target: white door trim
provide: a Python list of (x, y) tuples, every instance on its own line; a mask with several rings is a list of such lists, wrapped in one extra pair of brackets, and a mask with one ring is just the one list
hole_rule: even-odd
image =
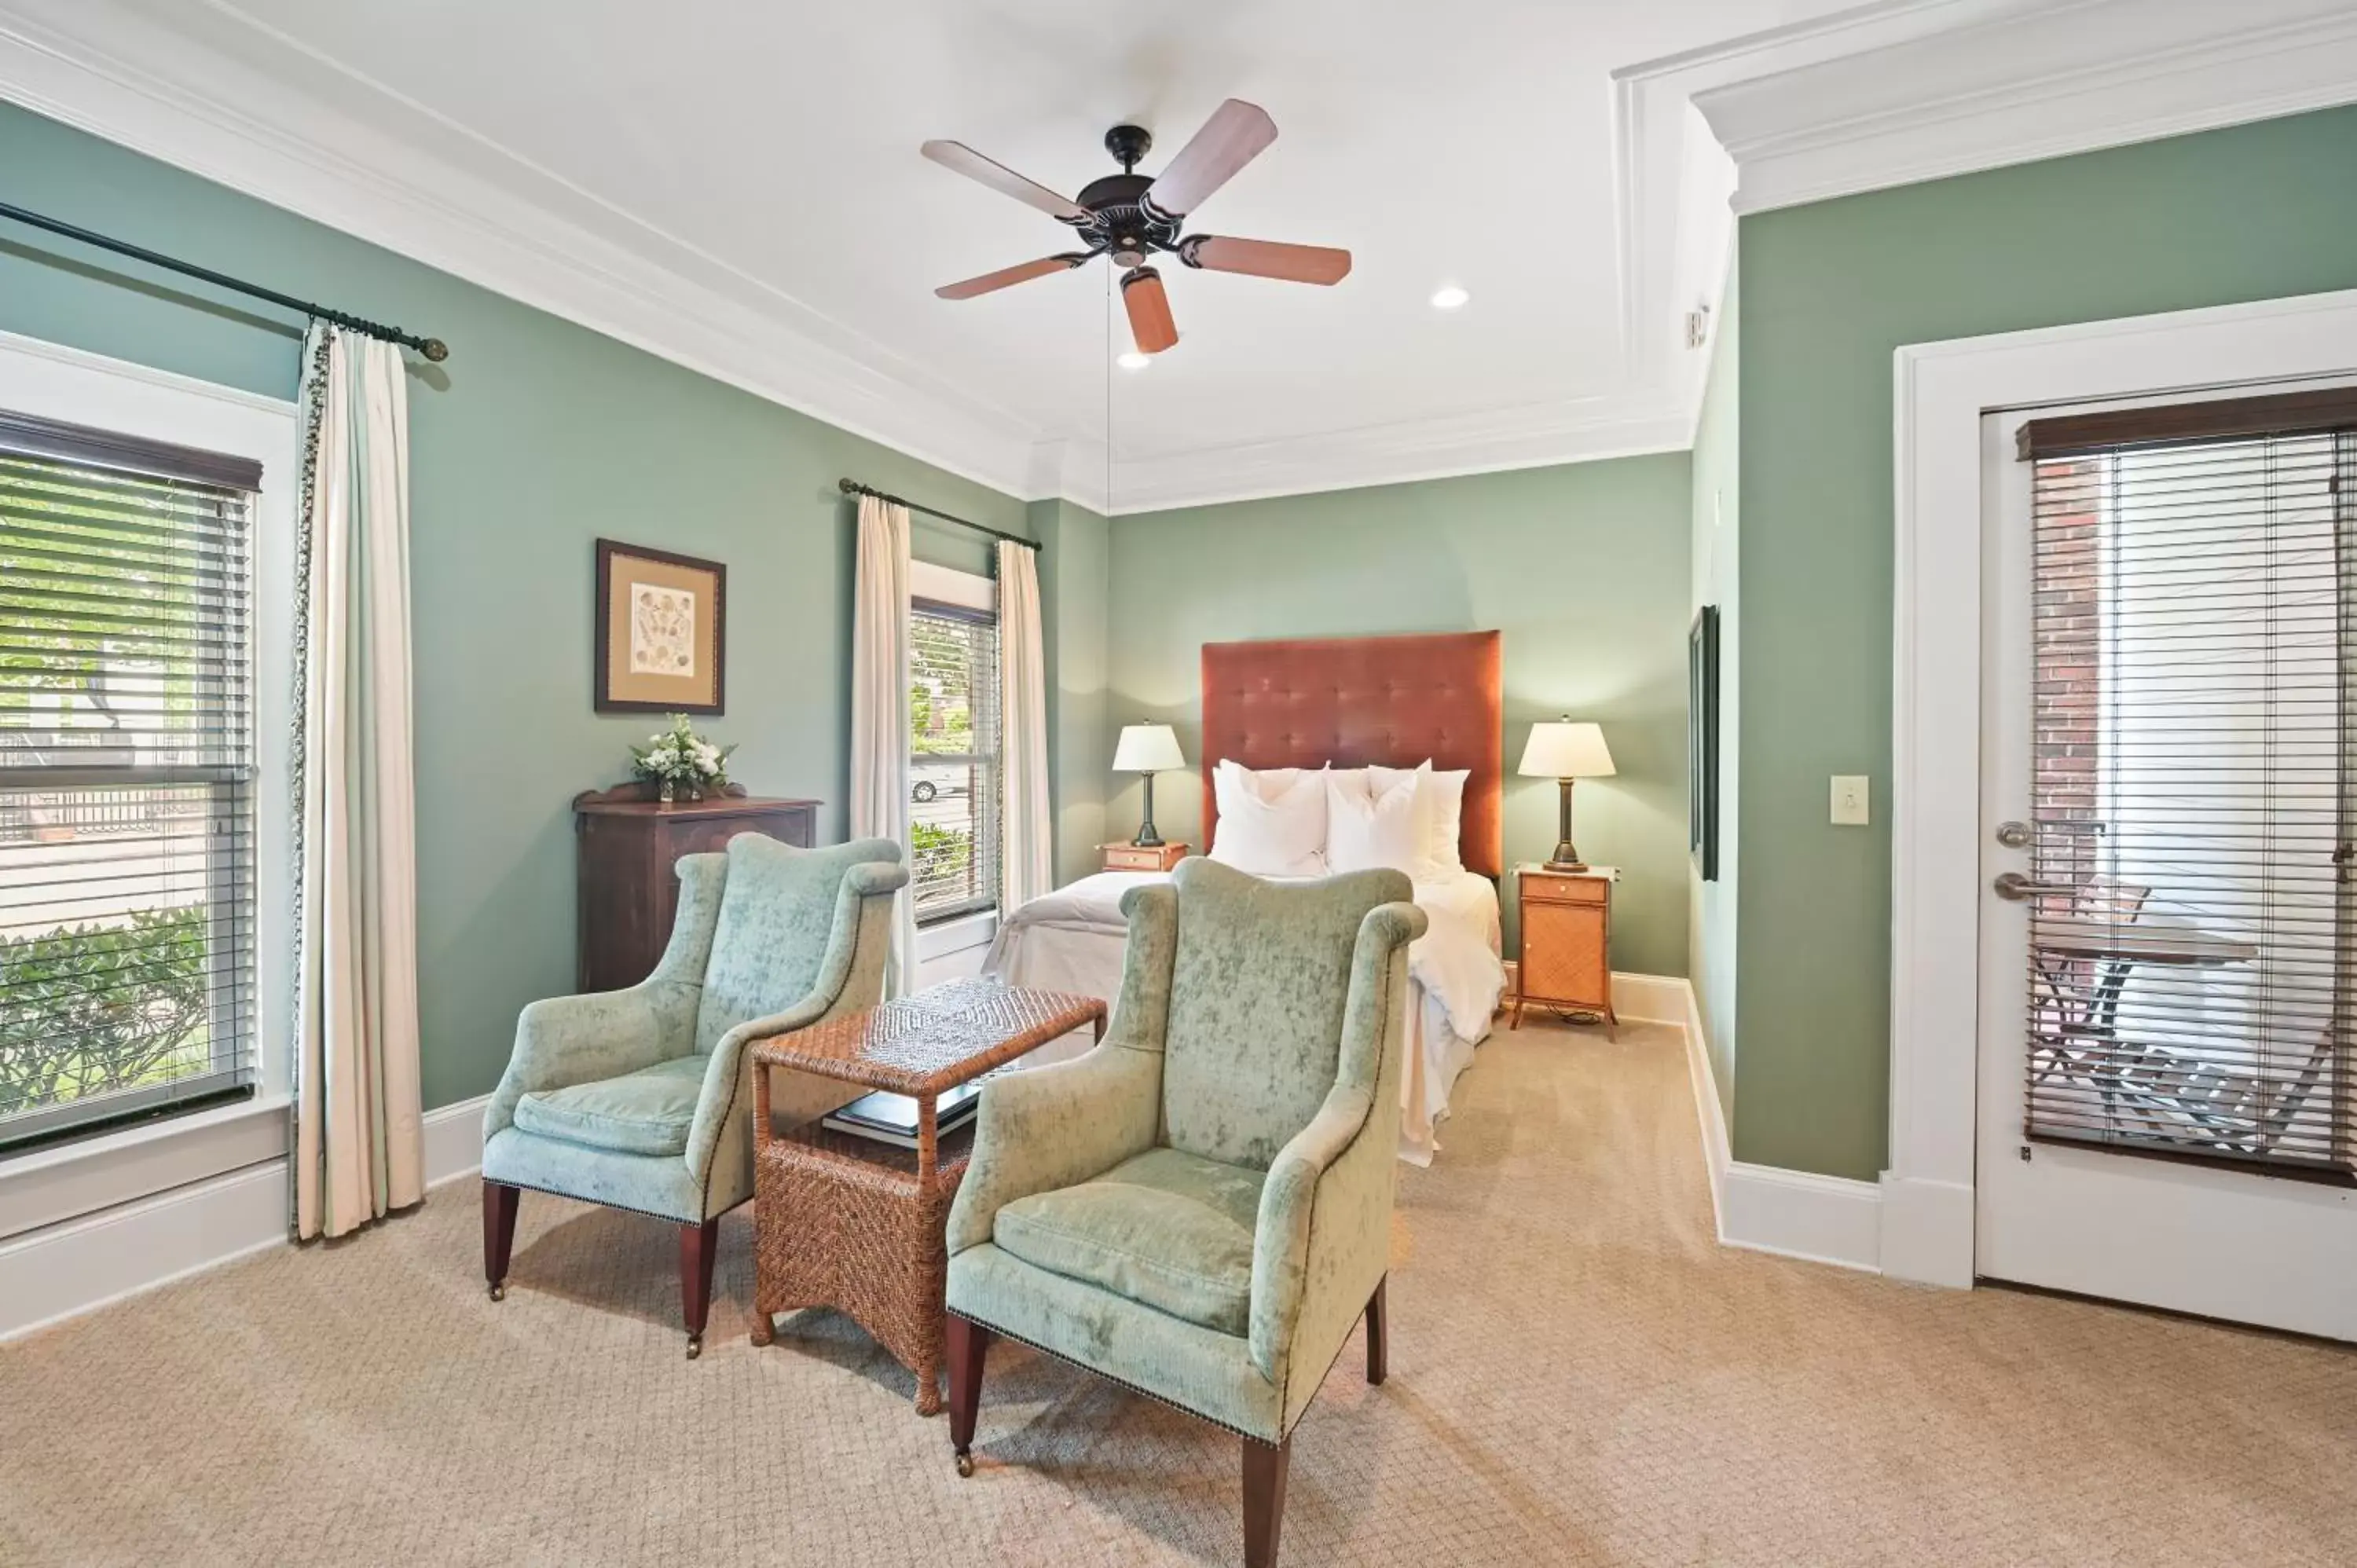
[(2357, 363), (2357, 290), (1901, 347), (1894, 359), (1895, 514), (1889, 1166), (1882, 1175), (1880, 1266), (1888, 1275), (1964, 1288), (1973, 1283), (1980, 808), (1981, 416), (1987, 412), (2345, 374)]

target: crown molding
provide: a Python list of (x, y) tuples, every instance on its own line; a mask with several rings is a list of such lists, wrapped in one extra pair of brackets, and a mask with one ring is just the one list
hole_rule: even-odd
[(70, 11), (78, 29), (70, 34), (17, 5), (0, 5), (0, 98), (425, 264), (1011, 495), (1026, 495), (1036, 432), (1006, 413), (921, 379), (812, 311), (612, 213), (593, 229), (577, 198), (570, 213), (518, 193), (525, 166), (493, 157), (470, 167), (374, 132), (265, 76), (95, 0)]
[[(1693, 423), (1681, 394), (1663, 392), (1648, 397), (1618, 395), (1507, 406), (1238, 446), (1129, 457), (1115, 471), (1110, 516), (1394, 484), (1688, 449)], [(1074, 449), (1076, 488), (1085, 487), (1084, 454)], [(1101, 497), (1081, 503), (1104, 511)], [(1103, 489), (1101, 447), (1096, 487)]]
[(1754, 53), (1750, 70), (1720, 83), (1696, 83), (1693, 102), (1739, 169), (1734, 209), (1743, 214), (2357, 102), (2357, 14), (2342, 0), (2074, 0), (2060, 5), (2020, 0), (1935, 0), (1932, 5), (1890, 8), (1847, 29), (1849, 48), (1826, 59), (1781, 58), (1773, 50)]
[[(393, 134), (264, 71), (102, 0), (0, 2), (0, 98), (398, 253), (1017, 498), (1060, 497), (1104, 512), (1109, 501), (1102, 442), (1041, 428), (1012, 411), (964, 396), (806, 306), (619, 213), (328, 61), (306, 60), (307, 80), (334, 80), (399, 120)], [(1550, 464), (1684, 446), (1690, 397), (1647, 393), (1572, 400), (1232, 446), (1121, 459), (1110, 478), (1119, 511), (1142, 510)], [(257, 50), (292, 47), (223, 5), (210, 14), (253, 28)]]
[[(971, 394), (806, 304), (614, 209), (329, 62), (301, 58), (299, 74), (261, 69), (248, 58), (294, 47), (219, 3), (203, 9), (215, 24), (242, 26), (236, 58), (106, 0), (0, 0), (0, 97), (1023, 499), (1061, 497), (1101, 512), (1149, 510), (1676, 449), (1689, 445), (1710, 355), (1683, 341), (1685, 312), (1717, 302), (1738, 213), (2357, 100), (2357, 17), (2341, 0), (2244, 0), (2230, 9), (2190, 0), (1888, 0), (1615, 71), (1611, 81), (1620, 353), (1613, 393), (1215, 448), (1125, 456), (1108, 478), (1103, 445)], [(333, 92), (304, 93), (291, 81), (328, 81)], [(335, 92), (374, 112), (364, 123)]]

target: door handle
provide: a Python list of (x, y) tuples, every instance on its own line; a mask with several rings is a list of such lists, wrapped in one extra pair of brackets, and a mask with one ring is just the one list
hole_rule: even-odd
[(2069, 884), (2048, 884), (2034, 882), (2019, 872), (2006, 872), (1994, 879), (1993, 889), (2001, 897), (2014, 902), (2045, 897), (2072, 895), (2079, 891), (2075, 886)]

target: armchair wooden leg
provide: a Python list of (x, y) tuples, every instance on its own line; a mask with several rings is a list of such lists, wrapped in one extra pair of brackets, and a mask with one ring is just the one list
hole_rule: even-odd
[(952, 1313), (945, 1318), (950, 1388), (950, 1421), (957, 1474), (969, 1477), (974, 1470), (971, 1448), (975, 1429), (986, 1349), (994, 1337), (992, 1331)]
[(718, 1219), (710, 1218), (700, 1224), (683, 1224), (680, 1230), (680, 1273), (683, 1310), (688, 1335), (687, 1358), (693, 1359), (700, 1356), (703, 1334), (707, 1319), (716, 1251)]
[(1243, 1443), (1243, 1520), (1246, 1568), (1273, 1568), (1277, 1559), (1289, 1462), (1289, 1437), (1275, 1445), (1246, 1437)]
[(520, 1201), (520, 1188), (485, 1180), (482, 1186), (484, 1268), (490, 1300), (503, 1301)]
[(1387, 1348), (1386, 1279), (1379, 1281), (1365, 1307), (1367, 1368), (1366, 1377), (1369, 1385), (1382, 1385), (1387, 1375)]

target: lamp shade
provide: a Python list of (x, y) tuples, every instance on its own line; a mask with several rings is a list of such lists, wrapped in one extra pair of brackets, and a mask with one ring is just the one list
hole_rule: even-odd
[(1146, 773), (1184, 768), (1186, 765), (1174, 730), (1168, 725), (1136, 724), (1122, 727), (1112, 768), (1116, 771)]
[(1566, 720), (1534, 724), (1517, 771), (1522, 775), (1561, 779), (1611, 776), (1616, 770), (1600, 728), (1597, 724)]

